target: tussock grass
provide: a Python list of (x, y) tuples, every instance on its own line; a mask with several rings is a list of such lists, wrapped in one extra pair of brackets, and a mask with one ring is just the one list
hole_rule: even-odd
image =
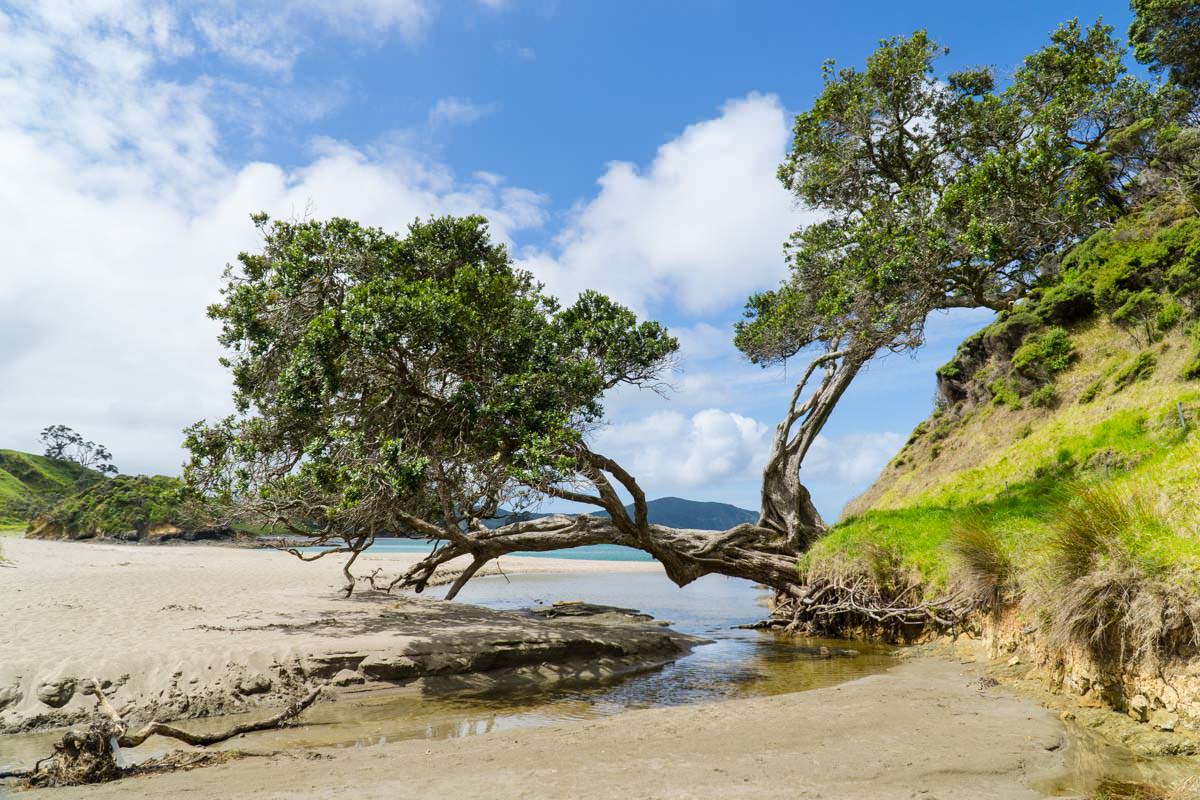
[(966, 514), (957, 521), (951, 531), (946, 545), (956, 558), (960, 571), (960, 581), (984, 608), (997, 609), (1016, 589), (1016, 571), (1004, 541), (983, 514), (975, 512)]
[(1189, 571), (1166, 545), (1172, 538), (1172, 526), (1143, 493), (1105, 484), (1072, 486), (1066, 499), (1060, 502), (1051, 519), (1045, 567), (1047, 581), (1042, 592), (1032, 594), (1035, 603), (1048, 619), (1050, 644), (1064, 650), (1074, 644), (1089, 649), (1094, 657), (1104, 660), (1153, 659), (1167, 653), (1195, 652), (1200, 646), (1200, 601), (1195, 572)]

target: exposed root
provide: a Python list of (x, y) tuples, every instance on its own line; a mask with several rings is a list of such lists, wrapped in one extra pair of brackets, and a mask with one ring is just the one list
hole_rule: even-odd
[(121, 750), (138, 746), (154, 735), (172, 738), (194, 746), (206, 746), (222, 742), (242, 734), (282, 726), (314, 703), (322, 691), (318, 688), (268, 719), (240, 724), (219, 733), (194, 734), (159, 721), (153, 721), (132, 733), (128, 731), (128, 726), (107, 700), (97, 682), (93, 681), (92, 691), (97, 697), (98, 707), (104, 718), (70, 729), (56, 745), (51, 756), (38, 762), (32, 770), (22, 773), (10, 773), (9, 777), (21, 777), (28, 787), (70, 786), (111, 781), (136, 772), (174, 768), (187, 768), (209, 763), (212, 759), (193, 757), (183, 754), (173, 759), (169, 756), (134, 768), (121, 765)]

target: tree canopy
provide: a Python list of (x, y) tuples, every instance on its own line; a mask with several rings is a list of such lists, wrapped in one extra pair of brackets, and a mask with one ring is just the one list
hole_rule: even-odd
[(58, 424), (45, 427), (39, 435), (45, 447), (44, 455), (49, 458), (70, 461), (105, 475), (115, 475), (119, 469), (112, 463), (112, 455), (106, 446), (85, 439), (78, 433), (66, 425)]
[[(603, 458), (588, 450), (584, 436), (601, 419), (603, 394), (620, 384), (655, 387), (678, 345), (657, 322), (640, 322), (631, 311), (595, 292), (584, 292), (571, 306), (561, 307), (529, 274), (515, 268), (504, 246), (493, 242), (482, 217), (442, 218), (413, 223), (404, 237), (346, 220), (275, 222), (256, 217), (264, 237), (262, 252), (240, 254), (238, 267), (227, 269), (223, 300), (208, 311), (222, 326), (221, 342), (228, 349), (238, 413), (214, 425), (199, 423), (187, 430), (188, 482), (206, 492), (239, 501), (239, 507), (297, 532), (342, 538), (345, 549), (357, 549), (380, 533), (406, 531), (458, 541), (501, 511), (546, 494), (608, 506), (607, 498), (574, 490), (604, 467)], [(617, 499), (605, 481), (599, 488)]]
[(920, 345), (925, 318), (931, 310), (962, 306), (1007, 308), (1054, 266), (1055, 254), (1122, 208), (1124, 188), (1144, 162), (1146, 135), (1163, 102), (1153, 87), (1127, 74), (1122, 50), (1108, 26), (1070, 22), (1057, 29), (1046, 46), (1026, 59), (1007, 87), (999, 88), (994, 70), (980, 67), (941, 75), (936, 63), (948, 51), (922, 31), (884, 41), (862, 69), (825, 64), (825, 87), (811, 109), (796, 117), (792, 148), (778, 175), (799, 202), (825, 212), (825, 219), (795, 232), (785, 247), (791, 275), (780, 288), (751, 297), (735, 341), (754, 362), (772, 364), (818, 342), (835, 351), (849, 344), (868, 357), (880, 348), (905, 349)]
[(1152, 71), (1167, 74), (1177, 85), (1200, 93), (1200, 3), (1190, 0), (1132, 0), (1130, 5), (1136, 15), (1128, 34), (1138, 61), (1149, 66)]

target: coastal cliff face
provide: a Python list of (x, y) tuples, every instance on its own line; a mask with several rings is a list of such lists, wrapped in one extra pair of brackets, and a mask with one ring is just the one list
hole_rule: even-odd
[[(910, 602), (964, 594), (975, 596), (979, 610), (970, 624), (991, 643), (995, 654), (1021, 653), (1051, 687), (1115, 708), (1160, 731), (1200, 730), (1200, 226), (1200, 220), (1183, 209), (1159, 206), (1127, 218), (1067, 253), (1055, 273), (1025, 301), (962, 343), (954, 359), (939, 371), (935, 408), (867, 492), (847, 506), (844, 518), (805, 558), (802, 568), (810, 577), (855, 575), (877, 587), (911, 587)], [(931, 630), (883, 630), (891, 638), (927, 638)], [(860, 620), (848, 620), (844, 630), (864, 629)]]

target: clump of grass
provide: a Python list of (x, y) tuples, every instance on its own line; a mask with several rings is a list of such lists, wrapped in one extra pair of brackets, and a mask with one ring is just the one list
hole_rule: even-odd
[(1187, 364), (1182, 372), (1182, 377), (1186, 380), (1200, 380), (1200, 355), (1196, 355), (1198, 356)]
[(1103, 388), (1105, 383), (1105, 378), (1100, 378), (1085, 389), (1079, 397), (1078, 402), (1081, 404), (1087, 404), (1092, 402), (1098, 395)]
[(968, 512), (956, 522), (947, 539), (947, 546), (959, 563), (963, 582), (970, 593), (986, 608), (996, 609), (1010, 596), (1015, 588), (1015, 572), (1012, 560), (995, 529), (982, 514)]
[(1168, 544), (1173, 536), (1169, 525), (1141, 493), (1119, 491), (1110, 484), (1072, 486), (1051, 517), (1047, 561), (1048, 593), (1042, 602), (1050, 622), (1050, 642), (1062, 650), (1072, 645), (1084, 646), (1099, 660), (1156, 658), (1165, 653), (1186, 652), (1200, 647), (1200, 598), (1194, 585), (1196, 576), (1183, 574), (1186, 566), (1177, 564)]
[(1114, 386), (1117, 391), (1124, 389), (1136, 382), (1148, 379), (1153, 373), (1157, 365), (1157, 360), (1153, 353), (1144, 350), (1128, 364), (1116, 373), (1114, 377)]

